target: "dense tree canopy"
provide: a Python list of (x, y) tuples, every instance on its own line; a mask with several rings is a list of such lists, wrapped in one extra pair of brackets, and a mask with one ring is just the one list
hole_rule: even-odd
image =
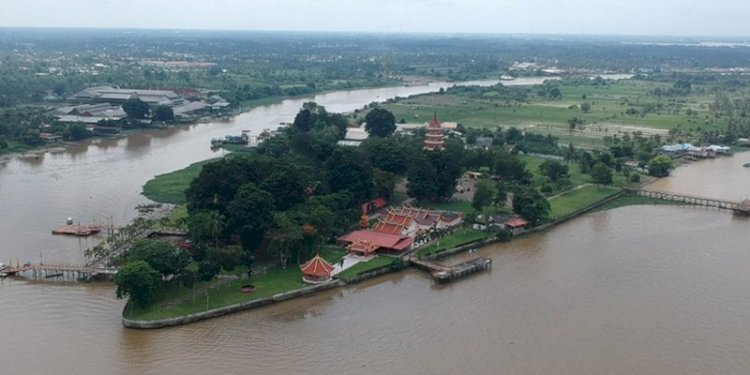
[(122, 105), (123, 109), (129, 118), (134, 119), (144, 119), (148, 117), (150, 112), (150, 108), (149, 104), (143, 101), (137, 97), (132, 97), (126, 101)]
[(161, 284), (159, 273), (144, 260), (136, 260), (125, 265), (119, 268), (114, 280), (117, 286), (116, 293), (118, 298), (130, 297), (132, 302), (140, 306), (145, 306), (152, 301)]
[(379, 108), (374, 108), (368, 112), (365, 118), (366, 126), (365, 124), (365, 129), (371, 136), (380, 137), (386, 137), (393, 133), (396, 129), (394, 114), (385, 109)]
[(550, 209), (550, 204), (536, 189), (518, 189), (514, 192), (513, 199), (513, 211), (528, 220), (534, 225), (539, 224), (546, 216)]
[(127, 260), (130, 262), (141, 260), (146, 262), (155, 270), (164, 276), (181, 274), (190, 262), (190, 256), (185, 252), (178, 249), (168, 241), (151, 239), (142, 239), (134, 242), (127, 254)]

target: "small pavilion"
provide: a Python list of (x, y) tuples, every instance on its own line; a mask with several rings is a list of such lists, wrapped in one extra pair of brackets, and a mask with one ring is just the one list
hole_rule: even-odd
[(303, 281), (310, 284), (317, 284), (331, 280), (331, 274), (334, 269), (334, 267), (318, 255), (317, 255), (309, 261), (301, 266), (300, 269), (303, 274)]

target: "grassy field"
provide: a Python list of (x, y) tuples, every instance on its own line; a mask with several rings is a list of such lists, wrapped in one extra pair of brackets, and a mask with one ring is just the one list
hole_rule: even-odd
[(477, 230), (469, 228), (463, 228), (421, 249), (416, 254), (421, 257), (441, 252), (476, 241), (484, 239), (492, 236), (492, 233)]
[(186, 203), (185, 191), (193, 180), (198, 176), (203, 166), (217, 159), (211, 159), (192, 164), (185, 168), (165, 174), (159, 175), (146, 182), (143, 188), (143, 195), (156, 202), (175, 204), (181, 205)]
[[(162, 290), (157, 297), (157, 302), (145, 308), (131, 307), (129, 303), (122, 313), (125, 318), (139, 320), (155, 320), (176, 317), (257, 299), (307, 286), (302, 281), (302, 275), (298, 267), (290, 266), (286, 269), (272, 269), (263, 274), (256, 275), (249, 279), (240, 278), (221, 284), (216, 280), (209, 282), (196, 284), (192, 290), (184, 287)], [(255, 285), (256, 291), (252, 293), (241, 293), (240, 287), (249, 284)]]
[[(541, 181), (546, 179), (539, 170), (539, 166), (546, 160), (543, 158), (524, 155), (519, 156), (526, 164), (527, 168), (533, 175), (535, 185), (541, 185)], [(580, 167), (577, 163), (570, 163), (560, 162), (568, 166), (568, 173), (571, 184), (576, 186), (592, 182), (590, 175), (582, 173)]]
[(359, 275), (369, 271), (392, 265), (395, 262), (399, 261), (398, 259), (390, 257), (384, 256), (379, 256), (367, 262), (359, 263), (353, 266), (338, 274), (338, 278), (346, 282), (350, 282), (351, 280)]
[(549, 219), (557, 219), (589, 206), (620, 191), (620, 189), (611, 187), (600, 187), (592, 185), (587, 185), (560, 195), (549, 200), (551, 208), (549, 215)]
[[(668, 89), (671, 85), (664, 83), (630, 80), (623, 80), (600, 86), (580, 84), (576, 85), (560, 85), (563, 99), (553, 101), (538, 97), (532, 87), (528, 102), (509, 102), (488, 91), (481, 96), (458, 93), (419, 95), (383, 105), (393, 112), (397, 120), (403, 119), (408, 122), (420, 122), (430, 118), (437, 111), (442, 120), (458, 122), (468, 127), (490, 128), (515, 126), (529, 131), (559, 137), (563, 143), (571, 142), (580, 147), (601, 147), (603, 137), (640, 131), (647, 135), (655, 133), (666, 137), (668, 129), (677, 128), (687, 131), (702, 129), (723, 129), (726, 125), (725, 121), (706, 117), (709, 113), (707, 106), (713, 99), (714, 95), (695, 93), (690, 95), (673, 97), (659, 96), (653, 92), (657, 88)], [(584, 119), (586, 124), (571, 130), (566, 121), (574, 117)], [(584, 113), (579, 107), (582, 102), (588, 102), (592, 108)], [(626, 113), (631, 107), (640, 113), (634, 115)], [(687, 108), (696, 111), (697, 115), (687, 115)], [(653, 109), (642, 115), (647, 107)]]

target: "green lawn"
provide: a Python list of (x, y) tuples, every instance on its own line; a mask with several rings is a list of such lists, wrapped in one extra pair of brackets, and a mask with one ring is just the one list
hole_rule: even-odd
[[(256, 275), (249, 279), (240, 278), (217, 286), (217, 279), (211, 282), (196, 284), (192, 290), (183, 287), (160, 291), (156, 302), (144, 308), (134, 307), (131, 311), (130, 304), (124, 309), (123, 314), (125, 318), (137, 320), (155, 320), (176, 317), (253, 300), (300, 288), (308, 285), (303, 283), (301, 273), (298, 267), (291, 265), (286, 270), (280, 269), (272, 269), (263, 274)], [(251, 284), (256, 287), (256, 291), (252, 293), (241, 293), (240, 286)]]
[[(526, 162), (527, 168), (533, 175), (535, 184), (541, 185), (541, 182), (546, 180), (546, 178), (539, 170), (539, 166), (547, 159), (525, 155), (519, 155), (520, 159)], [(562, 164), (568, 166), (568, 173), (571, 184), (575, 186), (581, 185), (592, 182), (590, 175), (581, 172), (580, 165), (576, 163), (568, 163), (561, 161)]]
[(367, 262), (362, 262), (355, 265), (338, 274), (338, 278), (346, 282), (350, 282), (354, 278), (363, 273), (389, 266), (400, 260), (398, 259), (386, 256), (379, 256)]
[(592, 185), (588, 185), (578, 189), (567, 192), (549, 200), (551, 208), (549, 218), (554, 220), (570, 214), (576, 211), (587, 207), (620, 191), (620, 189), (611, 187), (600, 187)]
[(448, 235), (437, 241), (419, 250), (416, 254), (420, 257), (427, 256), (438, 253), (473, 242), (487, 238), (492, 236), (492, 233), (477, 230), (469, 228), (461, 228), (452, 234)]
[(157, 176), (146, 182), (143, 188), (143, 195), (155, 202), (177, 204), (186, 204), (185, 191), (193, 180), (198, 176), (203, 166), (218, 159), (211, 159), (192, 164), (185, 168), (175, 171)]
[(334, 245), (326, 245), (321, 248), (320, 253), (319, 253), (321, 257), (327, 261), (332, 264), (338, 263), (341, 259), (343, 257), (346, 255), (347, 251), (346, 249), (340, 246)]

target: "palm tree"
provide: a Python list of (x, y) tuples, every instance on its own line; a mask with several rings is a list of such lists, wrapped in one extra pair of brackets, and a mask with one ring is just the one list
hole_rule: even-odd
[(219, 238), (226, 226), (225, 221), (225, 217), (219, 213), (220, 212), (215, 210), (208, 213), (208, 218), (207, 227), (208, 231), (211, 235), (214, 241), (214, 247), (219, 247)]

